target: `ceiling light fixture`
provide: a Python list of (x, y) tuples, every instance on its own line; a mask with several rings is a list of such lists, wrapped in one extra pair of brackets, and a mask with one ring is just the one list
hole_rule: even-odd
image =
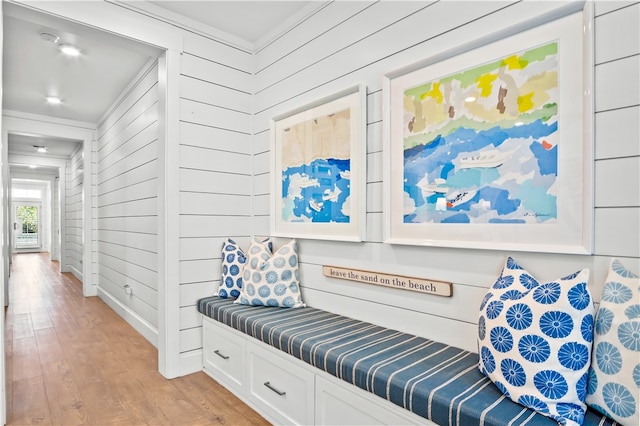
[(36, 169), (37, 167), (37, 165), (33, 165), (34, 164), (27, 166), (31, 169)]
[(34, 145), (33, 147), (35, 148), (37, 152), (42, 153), (46, 153), (47, 151), (47, 147), (45, 146), (38, 146)]
[(58, 36), (51, 33), (43, 32), (41, 34), (40, 32), (40, 37), (45, 41), (56, 44), (59, 40), (59, 38)]
[(80, 55), (80, 50), (76, 47), (72, 45), (64, 44), (59, 45), (59, 50), (66, 55), (75, 57)]
[(55, 96), (48, 96), (44, 99), (46, 99), (47, 103), (54, 105), (58, 105), (62, 103), (61, 99)]

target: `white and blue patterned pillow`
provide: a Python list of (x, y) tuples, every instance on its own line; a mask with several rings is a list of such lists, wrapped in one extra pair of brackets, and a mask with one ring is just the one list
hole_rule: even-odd
[[(229, 238), (223, 240), (222, 251), (222, 274), (220, 287), (218, 289), (218, 296), (221, 298), (237, 298), (243, 286), (242, 279), (245, 264), (247, 260), (247, 256), (244, 251), (240, 248), (236, 242)], [(254, 258), (259, 258), (263, 252), (268, 252), (267, 258), (270, 256), (272, 245), (270, 238), (266, 239), (262, 242), (254, 238), (249, 248), (249, 252), (254, 251)]]
[(610, 265), (595, 323), (595, 331), (593, 347), (593, 360), (589, 373), (588, 394), (586, 400), (588, 405), (623, 425), (640, 425), (640, 298), (640, 280), (637, 275), (626, 269), (617, 259), (613, 259)]
[(244, 288), (235, 303), (258, 306), (267, 306), (291, 308), (305, 307), (300, 293), (297, 243), (294, 239), (279, 249), (268, 259), (261, 264), (249, 262), (245, 265), (243, 278)]
[(563, 424), (581, 425), (586, 411), (585, 399), (587, 391), (587, 381), (593, 337), (594, 308), (587, 284), (589, 273), (587, 269), (566, 277), (546, 283), (540, 283), (525, 270), (509, 257), (499, 278), (488, 291), (481, 304), (478, 330), (479, 370), (492, 380), (502, 393), (513, 400)]

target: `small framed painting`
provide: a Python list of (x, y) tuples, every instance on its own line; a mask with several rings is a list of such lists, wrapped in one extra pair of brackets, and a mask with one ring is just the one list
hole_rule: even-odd
[(365, 85), (358, 85), (309, 104), (271, 120), (270, 133), (271, 187), (271, 234), (275, 236), (352, 241), (363, 241), (365, 232), (366, 198), (366, 91)]
[(590, 80), (589, 52), (583, 31), (583, 13), (577, 13), (473, 48), (461, 49), (442, 60), (429, 61), (386, 75), (384, 79), (385, 116), (384, 177), (385, 242), (448, 247), (588, 254), (592, 244), (592, 154)]

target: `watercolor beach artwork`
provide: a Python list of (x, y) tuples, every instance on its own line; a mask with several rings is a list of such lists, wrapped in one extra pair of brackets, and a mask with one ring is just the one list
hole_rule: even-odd
[(350, 111), (349, 108), (313, 118), (293, 125), (282, 130), (282, 220), (288, 222), (348, 223), (350, 219), (349, 203), (350, 199), (350, 176), (351, 172), (350, 151)]
[(556, 192), (558, 136), (558, 84), (557, 41), (520, 52), (405, 90), (403, 102), (404, 130), (404, 223), (554, 223), (557, 218), (557, 196)]
[(476, 40), (455, 49), (387, 74), (382, 78), (385, 111), (383, 204), (384, 214), (384, 241), (391, 243), (504, 250), (539, 251), (586, 254), (592, 250), (592, 113), (591, 91), (587, 87), (592, 83), (584, 47), (586, 42), (581, 12), (510, 35), (496, 37), (489, 43)]
[(364, 88), (358, 86), (348, 91), (314, 103), (284, 117), (272, 121), (272, 235), (328, 239), (361, 240), (364, 220), (362, 216), (364, 189), (364, 142), (360, 139), (364, 136), (363, 102)]

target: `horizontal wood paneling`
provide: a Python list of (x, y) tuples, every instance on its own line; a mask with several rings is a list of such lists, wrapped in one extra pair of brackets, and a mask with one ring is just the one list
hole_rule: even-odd
[(251, 228), (250, 216), (203, 216), (181, 215), (180, 220), (181, 238), (196, 237), (233, 237), (237, 235), (246, 236)]
[(251, 154), (251, 136), (247, 133), (243, 133), (221, 128), (214, 127), (204, 124), (197, 124), (182, 122), (180, 124), (180, 131), (181, 143), (184, 145), (206, 148), (214, 148), (219, 150), (247, 154)]
[(251, 93), (251, 74), (247, 72), (243, 72), (214, 61), (208, 60), (189, 54), (182, 54), (181, 71), (183, 75), (207, 81), (236, 90)]
[(607, 13), (610, 13), (616, 10), (627, 7), (636, 3), (638, 3), (637, 0), (609, 0), (605, 1), (594, 1), (595, 16), (600, 16)]
[(618, 59), (595, 66), (595, 89), (597, 96), (595, 96), (595, 107), (597, 112), (633, 106), (637, 106), (640, 102), (640, 80), (637, 75), (640, 75), (640, 55)]
[[(180, 93), (182, 98), (196, 100), (200, 102), (212, 105), (216, 105), (233, 110), (250, 114), (251, 110), (251, 94), (244, 92), (240, 92), (221, 85), (185, 76), (180, 79)], [(219, 104), (222, 100), (224, 104)]]
[[(384, 40), (383, 35), (375, 39), (375, 33), (383, 33), (392, 23), (410, 16), (416, 12), (429, 6), (430, 2), (378, 2), (367, 7), (367, 3), (355, 4), (341, 4), (337, 1), (320, 13), (330, 8), (334, 11), (327, 10), (326, 14), (332, 13), (335, 19), (344, 19), (339, 24), (331, 27), (331, 31), (325, 31), (309, 41), (304, 45), (304, 49), (297, 49), (279, 59), (278, 63), (259, 72), (259, 84), (255, 93), (259, 94), (264, 91), (284, 80), (295, 81), (299, 74), (305, 74), (306, 69), (314, 68), (331, 56), (339, 54), (340, 50), (346, 50), (362, 42), (365, 50), (367, 46), (368, 39), (373, 38), (377, 41)], [(384, 55), (387, 41), (376, 47), (375, 55)], [(325, 76), (313, 75), (314, 81)], [(308, 51), (313, 51), (315, 55), (309, 56)], [(360, 56), (367, 56), (366, 52), (361, 52)], [(263, 109), (258, 105), (258, 110)], [(260, 53), (261, 58), (264, 52)]]
[[(107, 145), (99, 152), (99, 164), (104, 163), (113, 164), (125, 159), (138, 150), (156, 139), (158, 130), (157, 125), (157, 103), (153, 107), (146, 111), (148, 113), (139, 117), (116, 138), (117, 142)], [(106, 169), (107, 167), (100, 166)]]
[(196, 313), (195, 303), (200, 298), (212, 295), (220, 280), (220, 252), (223, 238), (246, 239), (251, 231), (252, 160), (251, 155), (252, 104), (254, 59), (252, 55), (195, 35), (185, 35), (185, 52), (182, 56), (180, 98), (180, 145), (179, 200), (180, 258), (179, 272), (180, 310), (178, 324), (181, 353), (196, 351), (202, 348), (201, 323)]
[[(507, 256), (512, 255), (535, 276), (545, 281), (568, 275), (583, 268), (591, 270), (589, 286), (595, 301), (599, 300), (611, 256), (618, 256), (630, 268), (640, 271), (638, 244), (638, 116), (637, 58), (622, 57), (633, 49), (633, 41), (625, 41), (613, 55), (595, 54), (604, 62), (595, 69), (596, 129), (595, 153), (599, 160), (595, 165), (595, 256), (588, 256), (485, 250), (472, 250), (383, 244), (383, 94), (381, 88), (383, 75), (493, 34), (509, 25), (516, 26), (565, 9), (569, 3), (533, 2), (440, 2), (415, 13), (405, 10), (405, 14), (381, 13), (393, 7), (393, 3), (362, 4), (359, 15), (376, 17), (350, 26), (353, 14), (341, 15), (336, 11), (345, 6), (336, 2), (318, 12), (332, 17), (325, 18), (326, 27), (310, 18), (308, 30), (311, 38), (282, 36), (278, 41), (279, 50), (270, 46), (257, 54), (253, 163), (254, 179), (253, 233), (268, 232), (269, 144), (269, 118), (358, 83), (367, 84), (367, 192), (366, 239), (363, 244), (299, 239), (303, 296), (309, 305), (371, 321), (476, 351), (477, 308), (483, 295), (498, 276)], [(322, 264), (453, 282), (453, 297), (446, 298), (327, 278), (321, 274)], [(608, 33), (610, 26), (605, 22), (600, 30), (596, 27), (596, 49), (606, 49), (616, 36)], [(621, 180), (636, 193), (627, 198), (631, 207), (620, 208)], [(307, 29), (306, 22), (297, 28), (301, 35)], [(402, 5), (418, 9), (426, 3)], [(625, 22), (637, 19), (625, 15)], [(614, 13), (632, 13), (623, 9)], [(286, 240), (278, 239), (276, 247)]]
[(182, 192), (180, 195), (180, 214), (210, 215), (234, 215), (239, 211), (248, 211), (251, 207), (251, 197), (244, 195), (214, 194), (189, 192)]
[[(285, 37), (281, 37), (271, 43), (260, 51), (255, 60), (256, 64), (256, 75), (260, 75), (265, 68), (272, 66), (276, 62), (289, 55), (325, 33), (340, 25), (348, 25), (349, 20), (363, 10), (376, 3), (372, 1), (362, 1), (360, 2), (334, 2), (314, 14), (306, 20), (303, 25), (296, 26), (288, 31)], [(277, 67), (282, 67), (279, 63)]]
[(208, 297), (214, 295), (217, 291), (220, 282), (204, 282), (184, 284), (180, 286), (180, 307), (189, 306), (195, 306), (198, 300), (204, 297)]
[(71, 157), (66, 163), (65, 171), (66, 175), (65, 184), (65, 200), (63, 200), (65, 212), (65, 254), (66, 266), (64, 269), (71, 272), (77, 278), (82, 281), (92, 279), (89, 277), (83, 277), (83, 259), (84, 251), (83, 228), (84, 224), (83, 201), (82, 193), (84, 184), (83, 177), (84, 160), (82, 156), (84, 148), (80, 147), (71, 155)]
[[(101, 252), (99, 254), (100, 274), (102, 274), (103, 265), (111, 269), (119, 272), (123, 275), (136, 281), (152, 289), (157, 290), (157, 273), (149, 269), (123, 259), (117, 258)], [(125, 291), (122, 287), (121, 291)]]
[(98, 189), (100, 192), (100, 184), (106, 181), (131, 171), (136, 168), (157, 160), (157, 155), (158, 143), (156, 139), (150, 142), (149, 142), (121, 161), (111, 164), (107, 167), (103, 168), (101, 166), (98, 175)]
[(226, 194), (243, 195), (247, 196), (251, 194), (251, 176), (248, 174), (233, 174), (215, 171), (187, 169), (180, 169), (180, 181), (182, 190), (189, 192)]
[(640, 3), (637, 3), (624, 9), (611, 12), (596, 18), (596, 23), (599, 33), (595, 40), (595, 62), (598, 64), (625, 57), (640, 54)]
[[(157, 333), (158, 321), (158, 229), (157, 225), (158, 205), (158, 67), (157, 62), (132, 86), (98, 129), (99, 137), (97, 147), (95, 202), (97, 241), (97, 261), (98, 283), (101, 293), (120, 302), (132, 317), (141, 318), (153, 327), (153, 332)], [(132, 294), (126, 294), (125, 286), (129, 287)]]
[(158, 239), (156, 234), (147, 234), (131, 233), (120, 231), (110, 231), (102, 230), (99, 235), (100, 241), (132, 247), (147, 251), (156, 252), (158, 247)]
[(184, 37), (183, 48), (185, 52), (208, 60), (222, 62), (227, 66), (247, 73), (252, 73), (253, 69), (253, 58), (252, 54), (220, 42), (215, 41), (205, 37), (191, 33)]
[(599, 255), (633, 257), (640, 257), (640, 207), (627, 207), (623, 208), (597, 208), (595, 212), (595, 253)]
[(182, 284), (186, 283), (209, 282), (220, 279), (221, 273), (221, 268), (219, 259), (204, 259), (202, 260), (182, 261), (180, 264), (181, 267), (180, 272), (180, 283)]
[(599, 160), (595, 162), (595, 207), (640, 207), (640, 156), (626, 158)]
[(596, 113), (595, 118), (595, 138), (597, 142), (595, 148), (595, 159), (617, 158), (640, 155), (640, 119), (640, 106), (633, 106), (631, 107)]
[[(131, 182), (143, 182), (149, 180), (156, 179), (158, 171), (158, 162), (156, 158), (143, 164), (111, 178), (96, 185), (96, 196), (110, 193), (114, 191), (117, 191), (127, 186)], [(96, 207), (97, 205), (97, 197), (96, 199)]]
[(247, 133), (250, 128), (251, 119), (249, 113), (241, 112), (217, 106), (186, 99), (182, 99), (180, 103), (180, 117), (181, 121), (221, 128), (232, 131), (242, 133)]
[(180, 155), (182, 168), (219, 172), (234, 174), (251, 174), (251, 157), (245, 154), (211, 149), (205, 149), (182, 145), (180, 148)]

